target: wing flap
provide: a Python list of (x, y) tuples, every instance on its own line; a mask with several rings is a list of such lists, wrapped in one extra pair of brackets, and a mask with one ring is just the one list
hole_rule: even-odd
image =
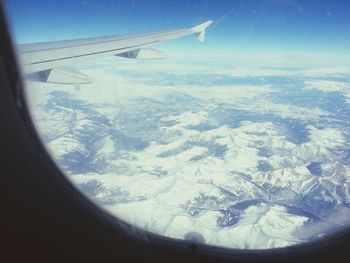
[(165, 54), (157, 50), (148, 48), (146, 49), (142, 49), (134, 50), (115, 55), (116, 56), (133, 59), (154, 60), (159, 59), (164, 59), (166, 58)]
[(41, 82), (60, 84), (87, 84), (92, 83), (92, 79), (88, 76), (76, 70), (66, 67), (60, 67), (62, 68), (57, 68), (38, 72), (32, 73), (27, 75), (27, 79), (34, 81)]

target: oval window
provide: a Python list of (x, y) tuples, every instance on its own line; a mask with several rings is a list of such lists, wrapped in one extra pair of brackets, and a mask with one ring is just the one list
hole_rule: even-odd
[(222, 247), (245, 249), (265, 249), (295, 245), (316, 239), (347, 227), (350, 216), (350, 153), (349, 149), (350, 83), (350, 16), (350, 2), (280, 0), (270, 1), (142, 1), (11, 1), (5, 2), (12, 27), (25, 82), (26, 95), (34, 123), (48, 151), (71, 182), (99, 206), (121, 219), (142, 229), (168, 237)]

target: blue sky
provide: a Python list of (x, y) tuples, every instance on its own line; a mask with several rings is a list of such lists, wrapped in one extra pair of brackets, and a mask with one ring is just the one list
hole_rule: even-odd
[(244, 52), (274, 52), (334, 54), (349, 54), (350, 44), (350, 1), (344, 0), (327, 1), (323, 0), (189, 0), (129, 0), (62, 0), (58, 1), (42, 0), (29, 1), (25, 0), (5, 0), (15, 39), (20, 43), (36, 42), (97, 36), (116, 35), (176, 28), (188, 27), (211, 19), (215, 21), (208, 31), (207, 44), (199, 46), (193, 38), (177, 41), (162, 45), (167, 49), (182, 49), (186, 46), (206, 52)]

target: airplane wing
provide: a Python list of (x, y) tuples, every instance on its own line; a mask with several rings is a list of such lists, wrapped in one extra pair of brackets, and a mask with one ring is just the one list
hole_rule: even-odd
[(149, 47), (161, 42), (184, 37), (190, 35), (196, 35), (202, 43), (205, 39), (205, 30), (213, 21), (208, 21), (197, 26), (187, 29), (182, 29), (130, 35), (126, 36), (117, 36), (60, 41), (32, 44), (27, 44), (19, 45), (20, 61), (23, 66), (22, 71), (28, 79), (44, 82), (67, 84), (79, 84), (90, 83), (92, 80), (87, 76), (75, 70), (65, 67), (67, 65), (81, 62), (103, 56), (112, 55), (116, 55), (122, 57), (138, 59), (157, 59), (164, 58), (162, 53)]

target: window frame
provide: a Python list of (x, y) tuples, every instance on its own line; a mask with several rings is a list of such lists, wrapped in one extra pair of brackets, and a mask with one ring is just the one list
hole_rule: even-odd
[(6, 229), (1, 237), (5, 244), (5, 258), (23, 260), (33, 259), (39, 262), (67, 260), (113, 262), (121, 258), (136, 262), (146, 259), (155, 262), (298, 262), (326, 262), (334, 260), (335, 255), (345, 262), (350, 250), (350, 228), (318, 240), (289, 247), (265, 250), (242, 250), (217, 247), (164, 237), (140, 229), (118, 219), (96, 205), (76, 188), (62, 172), (47, 152), (37, 133), (30, 115), (24, 96), (22, 79), (4, 10), (0, 3), (0, 81), (1, 85), (0, 102), (0, 121), (5, 124), (0, 130), (1, 154), (2, 180), (5, 187), (2, 192), (5, 202), (5, 218), (1, 218), (1, 225)]

